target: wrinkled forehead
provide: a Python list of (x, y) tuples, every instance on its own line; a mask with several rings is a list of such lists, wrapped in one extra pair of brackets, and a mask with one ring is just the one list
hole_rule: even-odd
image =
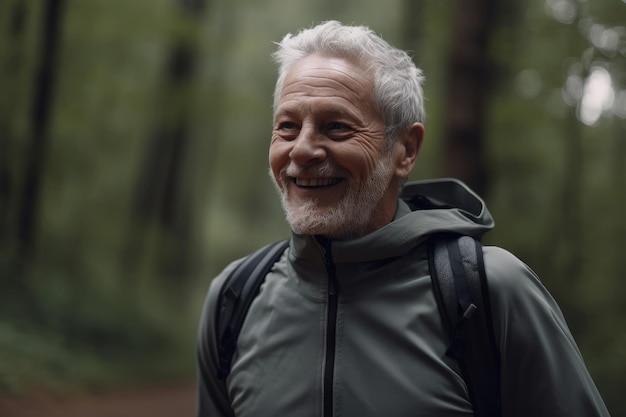
[(357, 100), (364, 104), (372, 104), (374, 92), (374, 78), (372, 72), (360, 64), (341, 58), (328, 57), (319, 55), (310, 55), (296, 62), (286, 73), (279, 94), (278, 103), (287, 95), (297, 92), (305, 92), (312, 95), (322, 95), (345, 94), (352, 95), (351, 100)]

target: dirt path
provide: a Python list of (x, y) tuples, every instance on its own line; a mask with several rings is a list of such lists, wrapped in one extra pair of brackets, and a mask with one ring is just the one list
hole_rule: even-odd
[(191, 417), (195, 415), (195, 387), (194, 383), (165, 387), (140, 389), (127, 392), (111, 392), (99, 394), (82, 394), (75, 396), (66, 396), (62, 397), (38, 394), (31, 397), (9, 398), (0, 398), (0, 416), (5, 417)]

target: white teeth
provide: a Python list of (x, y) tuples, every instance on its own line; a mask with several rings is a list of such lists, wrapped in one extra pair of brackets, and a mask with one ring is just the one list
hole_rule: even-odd
[(294, 178), (295, 182), (298, 186), (309, 187), (319, 187), (333, 185), (339, 182), (339, 178), (331, 178), (325, 177), (327, 178)]

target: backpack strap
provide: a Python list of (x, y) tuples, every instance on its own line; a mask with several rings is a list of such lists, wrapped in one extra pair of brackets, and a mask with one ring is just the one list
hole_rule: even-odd
[(243, 260), (230, 275), (222, 287), (218, 298), (217, 323), (217, 336), (219, 363), (218, 379), (225, 380), (230, 372), (233, 357), (236, 349), (237, 339), (249, 308), (259, 291), (260, 287), (276, 261), (280, 258), (289, 244), (289, 240), (283, 240), (268, 245), (256, 251)]
[(447, 234), (440, 234), (431, 238), (429, 254), (429, 263), (433, 287), (444, 325), (450, 339), (450, 345), (446, 353), (457, 360), (474, 409), (475, 416), (480, 417), (500, 416), (500, 357), (495, 338), (481, 243), (472, 237)]

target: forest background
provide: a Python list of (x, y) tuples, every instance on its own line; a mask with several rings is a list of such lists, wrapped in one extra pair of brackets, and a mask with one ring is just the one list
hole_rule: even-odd
[(35, 387), (49, 390), (102, 389), (194, 378), (195, 334), (202, 302), (211, 278), (230, 261), (288, 233), (277, 198), (266, 173), (275, 67), (269, 56), (284, 34), (329, 18), (369, 26), (394, 45), (409, 50), (426, 75), (427, 137), (413, 180), (449, 175), (463, 179), (485, 197), (498, 226), (485, 240), (511, 250), (535, 269), (562, 307), (591, 372), (613, 416), (626, 416), (623, 388), (626, 384), (626, 238), (626, 2), (622, 0), (465, 0), (461, 1), (371, 0), (264, 0), (0, 0), (0, 321), (0, 393), (19, 393)]

